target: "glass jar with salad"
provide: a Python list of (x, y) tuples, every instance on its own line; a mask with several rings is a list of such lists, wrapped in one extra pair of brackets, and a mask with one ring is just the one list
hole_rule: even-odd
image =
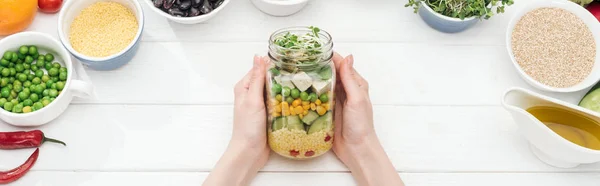
[(272, 34), (269, 41), (269, 55), (271, 62), (271, 66), (267, 73), (266, 89), (267, 94), (268, 124), (268, 142), (271, 149), (282, 156), (294, 159), (306, 159), (316, 157), (325, 153), (331, 148), (334, 135), (334, 90), (336, 81), (335, 68), (332, 61), (333, 53), (333, 44), (331, 36), (326, 32), (314, 27), (292, 27), (279, 30)]

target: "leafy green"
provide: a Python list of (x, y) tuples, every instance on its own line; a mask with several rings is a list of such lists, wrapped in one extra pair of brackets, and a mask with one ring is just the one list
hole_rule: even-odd
[(504, 7), (514, 4), (514, 0), (410, 0), (404, 7), (413, 7), (416, 14), (422, 1), (432, 9), (436, 12), (446, 16), (456, 18), (463, 19), (471, 17), (475, 17), (487, 19), (491, 18), (495, 13), (491, 10), (495, 9), (496, 14), (504, 13)]

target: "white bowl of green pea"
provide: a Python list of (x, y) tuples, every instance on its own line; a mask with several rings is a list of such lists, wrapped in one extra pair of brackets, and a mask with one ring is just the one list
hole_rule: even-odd
[(74, 70), (70, 54), (64, 48), (60, 42), (46, 34), (34, 32), (22, 32), (5, 38), (0, 41), (0, 91), (0, 119), (7, 123), (17, 126), (37, 126), (45, 124), (56, 118), (66, 110), (74, 95), (89, 95), (92, 91), (92, 86), (84, 81), (73, 79)]

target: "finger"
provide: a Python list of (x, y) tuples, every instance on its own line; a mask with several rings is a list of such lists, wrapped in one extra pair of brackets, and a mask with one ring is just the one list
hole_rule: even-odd
[[(368, 82), (364, 79), (361, 74), (357, 72), (355, 68), (352, 68), (352, 69), (354, 72), (354, 78), (356, 78), (356, 82), (357, 81), (360, 88), (368, 94), (369, 86)], [(354, 61), (354, 59), (353, 55), (348, 55), (350, 56), (346, 57), (346, 60), (350, 61)]]
[(248, 96), (255, 98), (262, 97), (263, 95), (265, 82), (265, 78), (266, 74), (265, 69), (266, 64), (264, 62), (262, 57), (255, 56), (254, 61), (254, 66), (252, 72), (253, 70), (248, 86)]
[(335, 52), (334, 53), (332, 59), (332, 60), (334, 63), (336, 70), (339, 70), (340, 66), (343, 62), (345, 60), (339, 53)]
[(356, 78), (355, 77), (355, 72), (352, 67), (353, 63), (353, 59), (350, 57), (351, 58), (346, 58), (342, 64), (341, 63), (339, 74), (340, 74), (340, 78), (346, 94), (347, 99), (351, 100), (353, 99), (360, 98), (360, 95), (361, 97), (363, 92), (361, 88), (360, 90), (359, 84)]
[(239, 81), (236, 84), (234, 88), (234, 93), (237, 95), (239, 95), (247, 91), (246, 85), (249, 83), (251, 75), (252, 75), (254, 67), (250, 71), (249, 70), (245, 76)]
[[(334, 126), (335, 127), (334, 132), (337, 136), (337, 138), (340, 138), (342, 136), (343, 122), (343, 104), (345, 100), (344, 96), (342, 94), (338, 93), (335, 98), (336, 100), (334, 116), (335, 121)], [(343, 90), (339, 91), (342, 92), (343, 92)]]

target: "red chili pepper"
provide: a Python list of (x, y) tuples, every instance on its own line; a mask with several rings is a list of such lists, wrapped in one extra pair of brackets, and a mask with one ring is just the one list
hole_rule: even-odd
[(67, 146), (64, 142), (54, 139), (45, 137), (42, 131), (38, 130), (32, 130), (34, 131), (29, 131), (7, 132), (0, 132), (0, 149), (15, 149), (28, 148), (39, 147), (45, 142), (50, 142), (57, 143)]
[(35, 163), (36, 162), (39, 155), (39, 148), (35, 150), (35, 151), (27, 160), (27, 161), (18, 167), (14, 169), (4, 172), (0, 172), (0, 184), (7, 184), (15, 181), (25, 175), (31, 168)]

